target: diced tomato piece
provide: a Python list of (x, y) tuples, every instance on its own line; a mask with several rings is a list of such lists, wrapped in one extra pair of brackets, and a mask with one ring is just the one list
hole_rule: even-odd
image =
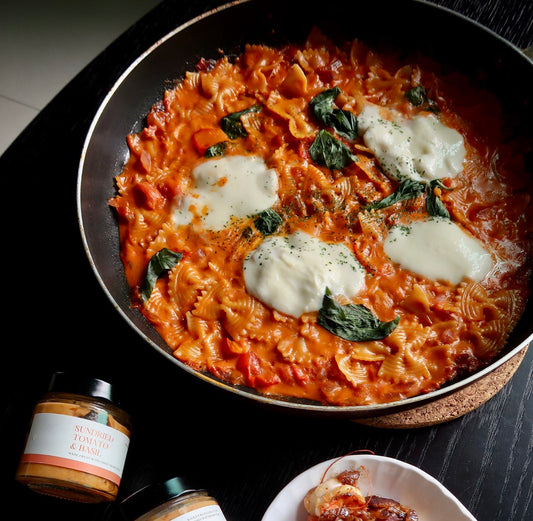
[(150, 173), (151, 169), (151, 157), (149, 153), (144, 150), (141, 153), (140, 158), (140, 162), (144, 169), (147, 173)]
[(183, 193), (179, 185), (178, 181), (172, 178), (168, 178), (158, 185), (157, 188), (163, 196), (168, 199), (172, 199), (178, 195)]
[(211, 127), (213, 128), (204, 128), (197, 131), (193, 134), (193, 142), (195, 147), (199, 153), (203, 155), (209, 147), (221, 142), (227, 140), (226, 134), (219, 128)]
[(119, 217), (126, 220), (134, 218), (134, 211), (131, 207), (127, 200), (122, 198), (117, 197), (109, 200), (109, 205), (114, 207)]
[(242, 354), (248, 352), (249, 348), (248, 344), (242, 341), (239, 342), (228, 338), (226, 340), (226, 347), (229, 352), (233, 355), (238, 354)]
[(310, 160), (309, 147), (311, 143), (312, 142), (308, 139), (301, 139), (298, 144), (297, 152), (299, 157), (305, 160)]
[(308, 382), (309, 378), (308, 374), (303, 371), (300, 367), (294, 364), (291, 364), (291, 370), (294, 377), (299, 383), (304, 384)]
[(135, 185), (133, 192), (137, 204), (148, 210), (155, 210), (161, 208), (165, 203), (165, 198), (158, 189), (154, 185), (147, 181), (142, 181)]
[(261, 387), (273, 385), (281, 382), (281, 380), (277, 374), (270, 368), (264, 365), (256, 354), (250, 351), (239, 356), (236, 366), (243, 374), (248, 384), (253, 387)]

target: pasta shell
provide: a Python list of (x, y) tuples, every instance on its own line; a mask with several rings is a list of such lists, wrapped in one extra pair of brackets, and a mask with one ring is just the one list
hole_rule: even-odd
[(311, 357), (304, 338), (294, 336), (280, 340), (277, 344), (277, 349), (283, 356), (287, 360), (291, 362), (306, 363), (310, 361)]
[(336, 355), (335, 360), (339, 369), (349, 382), (355, 387), (366, 382), (368, 379), (368, 369), (358, 360), (351, 357), (353, 356), (349, 355)]

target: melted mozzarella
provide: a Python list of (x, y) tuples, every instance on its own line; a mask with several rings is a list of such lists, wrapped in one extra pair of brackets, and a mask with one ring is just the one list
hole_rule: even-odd
[(268, 169), (262, 159), (254, 156), (228, 156), (220, 158), (208, 160), (198, 165), (193, 171), (193, 187), (189, 193), (177, 200), (173, 213), (173, 221), (175, 225), (190, 224), (195, 216), (199, 216), (205, 227), (214, 230), (220, 230), (226, 227), (230, 222), (232, 217), (241, 218), (258, 213), (274, 205), (277, 201), (278, 180), (277, 173), (274, 169)]
[(469, 235), (449, 219), (433, 218), (429, 220), (416, 222), (408, 226), (393, 226), (389, 232), (384, 244), (385, 253), (393, 260), (405, 268), (432, 280), (445, 280), (457, 285), (465, 278), (481, 282), (493, 267), (493, 261), (490, 255), (477, 240)]
[(393, 121), (384, 118), (380, 113), (378, 107), (371, 105), (367, 105), (358, 116), (358, 127), (362, 134), (365, 144), (373, 151), (386, 174), (398, 180), (407, 178), (418, 181), (425, 182), (446, 177), (454, 177), (462, 171), (466, 151), (463, 138), (456, 130), (450, 128), (443, 124), (433, 115), (419, 115), (409, 120), (403, 118), (398, 114)]
[(350, 250), (342, 244), (333, 244), (324, 242), (304, 232), (298, 231), (286, 237), (274, 236), (267, 237), (243, 262), (245, 283), (248, 292), (269, 306), (284, 313), (297, 317), (307, 312), (320, 310), (327, 286), (333, 295), (343, 295), (350, 298), (356, 295), (363, 287), (365, 272)]

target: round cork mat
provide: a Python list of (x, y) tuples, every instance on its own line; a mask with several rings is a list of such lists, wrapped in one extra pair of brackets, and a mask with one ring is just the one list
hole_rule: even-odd
[(373, 418), (354, 419), (355, 422), (375, 427), (395, 429), (424, 427), (446, 422), (458, 418), (482, 405), (498, 393), (512, 377), (522, 361), (527, 351), (527, 346), (518, 353), (489, 374), (460, 390), (435, 401), (409, 410)]

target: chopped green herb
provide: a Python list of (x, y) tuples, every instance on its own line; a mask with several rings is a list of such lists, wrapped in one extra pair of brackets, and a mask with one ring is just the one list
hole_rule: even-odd
[(241, 118), (243, 115), (251, 113), (261, 111), (261, 104), (255, 104), (248, 108), (238, 112), (231, 113), (221, 119), (221, 127), (222, 129), (230, 139), (235, 139), (239, 137), (246, 137), (248, 134), (242, 123)]
[(265, 236), (273, 234), (278, 228), (282, 224), (283, 220), (281, 216), (275, 211), (269, 208), (260, 213), (256, 219), (255, 218), (254, 224), (258, 231)]
[(151, 257), (148, 265), (146, 274), (140, 290), (142, 300), (145, 302), (149, 299), (158, 279), (177, 264), (182, 259), (183, 254), (171, 250), (167, 248), (163, 248)]
[(251, 227), (247, 226), (242, 232), (242, 236), (244, 239), (248, 239), (253, 235), (253, 231)]
[(318, 134), (309, 149), (310, 157), (318, 164), (334, 170), (340, 170), (358, 159), (343, 142), (337, 139), (330, 133), (325, 130), (320, 130)]
[(319, 310), (317, 323), (333, 334), (349, 341), (354, 341), (358, 342), (367, 341), (378, 340), (386, 337), (392, 333), (399, 323), (400, 317), (398, 316), (393, 320), (389, 322), (381, 322), (369, 309), (362, 305), (353, 305), (355, 304), (342, 305), (336, 302), (331, 296), (329, 289), (326, 289), (321, 309)]
[(399, 225), (398, 228), (403, 236), (408, 236), (411, 232), (412, 231), (411, 227), (404, 225)]

